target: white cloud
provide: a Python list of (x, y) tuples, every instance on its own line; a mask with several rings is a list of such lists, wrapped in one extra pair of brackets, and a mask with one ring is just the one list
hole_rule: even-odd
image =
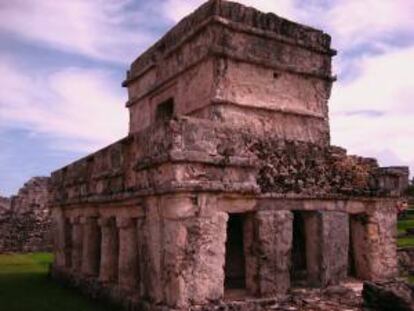
[(7, 32), (18, 38), (22, 38), (37, 44), (41, 44), (64, 51), (85, 55), (97, 59), (125, 63), (132, 61), (132, 57), (136, 57), (137, 49), (150, 42), (151, 37), (148, 32), (142, 31), (143, 27), (139, 27), (145, 20), (145, 14), (130, 9), (133, 0), (97, 0), (93, 1), (75, 0), (66, 1), (44, 0), (33, 1), (29, 0), (15, 0), (11, 1), (1, 1), (0, 6), (0, 31)]
[[(343, 145), (349, 148), (351, 152), (366, 155), (376, 156), (386, 165), (392, 164), (397, 165), (403, 163), (410, 166), (414, 172), (414, 146), (413, 142), (414, 132), (414, 81), (411, 76), (414, 69), (414, 47), (391, 51), (385, 54), (363, 58), (360, 63), (360, 73), (355, 79), (346, 83), (339, 83), (334, 88), (330, 103), (331, 113), (331, 124), (333, 140), (335, 144)], [(398, 158), (402, 163), (395, 162)]]
[(10, 59), (0, 61), (0, 76), (9, 78), (3, 81), (0, 90), (0, 128), (22, 128), (32, 132), (44, 135), (52, 140), (54, 148), (76, 151), (92, 151), (104, 146), (126, 135), (128, 126), (127, 111), (124, 105), (125, 100), (124, 91), (116, 88), (119, 84), (111, 76), (109, 71), (75, 68), (67, 68), (57, 71), (36, 73), (20, 68)]

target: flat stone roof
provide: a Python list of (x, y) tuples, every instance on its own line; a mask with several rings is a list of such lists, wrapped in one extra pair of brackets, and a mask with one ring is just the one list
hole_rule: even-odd
[(296, 44), (323, 53), (334, 55), (336, 52), (330, 48), (331, 41), (331, 37), (322, 31), (311, 27), (296, 23), (272, 13), (265, 13), (251, 7), (247, 7), (239, 3), (221, 0), (210, 0), (197, 9), (178, 23), (150, 48), (139, 56), (131, 65), (131, 72), (128, 77), (134, 76), (134, 72), (139, 71), (150, 63), (154, 63), (158, 58), (182, 43), (183, 39), (198, 29), (206, 26), (211, 22), (219, 22), (222, 24), (235, 27), (240, 30), (245, 31), (261, 32), (279, 40), (285, 41), (291, 44)]

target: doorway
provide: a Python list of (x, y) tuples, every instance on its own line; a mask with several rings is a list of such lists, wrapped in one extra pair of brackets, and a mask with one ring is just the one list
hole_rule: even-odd
[(245, 275), (246, 277), (245, 268), (244, 239), (243, 228), (243, 214), (229, 214), (229, 217), (227, 225), (227, 238), (225, 246), (226, 253), (225, 258), (225, 290), (246, 289)]
[(305, 217), (304, 212), (299, 212), (293, 211), (293, 222), (292, 255), (291, 276), (291, 280), (294, 285), (299, 286), (306, 285), (308, 277), (307, 268), (307, 255), (306, 238)]

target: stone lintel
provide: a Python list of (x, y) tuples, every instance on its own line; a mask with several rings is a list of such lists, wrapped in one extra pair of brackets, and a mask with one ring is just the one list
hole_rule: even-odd
[(136, 224), (136, 218), (126, 217), (117, 217), (116, 220), (116, 224), (118, 228), (123, 228), (123, 229), (132, 227), (133, 226)]
[(112, 226), (116, 224), (116, 218), (114, 217), (100, 217), (98, 220), (98, 225), (101, 227), (105, 227)]

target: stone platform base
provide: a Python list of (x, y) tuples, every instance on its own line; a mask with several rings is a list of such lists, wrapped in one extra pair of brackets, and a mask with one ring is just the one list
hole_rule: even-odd
[(85, 278), (81, 279), (75, 278), (70, 274), (51, 268), (51, 277), (63, 285), (76, 289), (85, 295), (97, 300), (106, 302), (113, 305), (121, 306), (127, 311), (238, 311), (316, 311), (357, 311), (362, 310), (362, 300), (361, 296), (362, 282), (351, 280), (340, 285), (336, 286), (332, 286), (325, 289), (293, 288), (287, 295), (281, 297), (267, 298), (242, 298), (234, 300), (226, 300), (212, 302), (211, 304), (200, 306), (193, 306), (183, 309), (177, 309), (171, 308), (165, 305), (156, 305), (148, 301), (140, 300), (132, 293), (122, 289), (117, 286), (105, 284), (91, 279)]

